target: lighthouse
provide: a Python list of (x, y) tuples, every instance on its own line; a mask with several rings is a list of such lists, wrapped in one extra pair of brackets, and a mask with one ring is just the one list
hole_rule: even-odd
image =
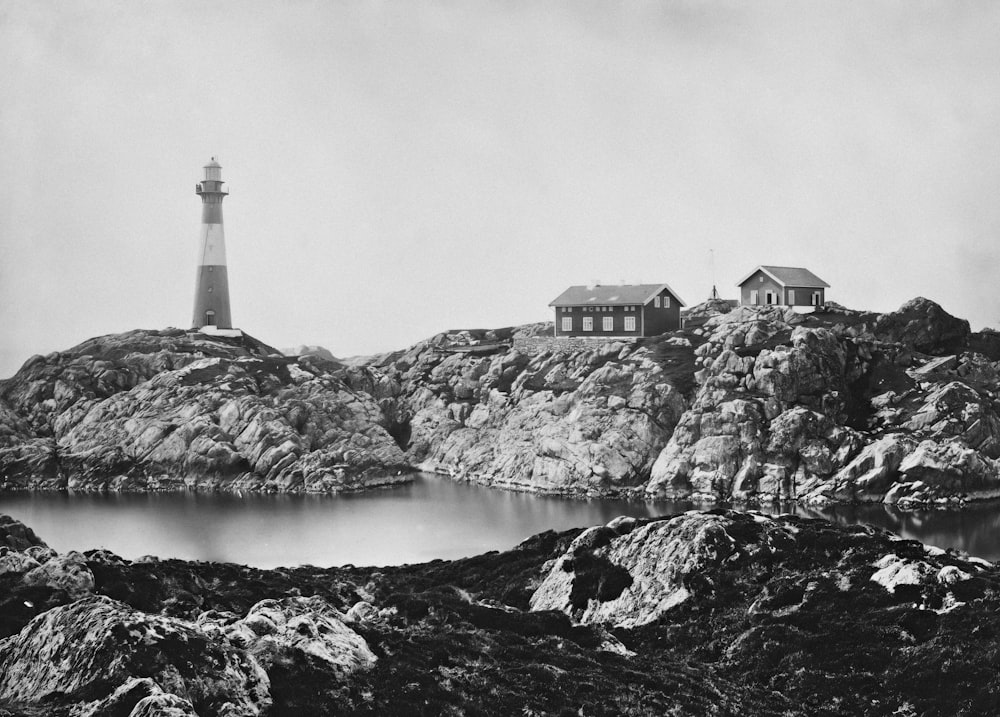
[(217, 329), (232, 329), (222, 209), (222, 202), (228, 191), (222, 187), (221, 166), (212, 156), (211, 162), (204, 166), (204, 179), (196, 185), (196, 192), (203, 202), (194, 308), (192, 324), (193, 328), (213, 327)]

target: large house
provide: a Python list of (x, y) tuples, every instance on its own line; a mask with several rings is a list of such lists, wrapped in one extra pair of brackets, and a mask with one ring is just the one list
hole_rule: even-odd
[(555, 337), (629, 337), (652, 336), (681, 328), (680, 308), (686, 304), (667, 284), (614, 285), (606, 286), (595, 284), (587, 286), (571, 286), (549, 304), (555, 311)]
[(745, 305), (777, 305), (793, 307), (813, 307), (825, 304), (825, 290), (829, 285), (807, 269), (798, 267), (759, 266), (736, 284), (740, 287), (740, 304)]

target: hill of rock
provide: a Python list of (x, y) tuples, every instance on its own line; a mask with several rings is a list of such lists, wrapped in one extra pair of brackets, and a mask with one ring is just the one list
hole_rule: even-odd
[(531, 338), (551, 331), (551, 324), (497, 332), (455, 332), (438, 335), (407, 350), (376, 357), (361, 369), (348, 371), (348, 382), (375, 397), (412, 465), (470, 481), (531, 491), (580, 495), (623, 494), (716, 500), (885, 501), (904, 504), (1000, 497), (999, 334), (977, 332), (927, 299), (915, 299), (889, 315), (835, 308), (804, 315), (777, 307), (731, 307), (723, 301), (692, 308), (692, 328), (632, 343), (592, 341), (585, 347)]
[(443, 333), (401, 351), (339, 363), (308, 354), (289, 358), (249, 337), (225, 338), (180, 331), (139, 331), (93, 339), (67, 351), (31, 358), (15, 376), (0, 383), (0, 488), (160, 489), (189, 486), (240, 490), (333, 491), (364, 488), (400, 479), (400, 471), (417, 468), (487, 485), (544, 493), (735, 501), (943, 503), (1000, 497), (1000, 333), (975, 331), (928, 299), (915, 299), (888, 315), (830, 307), (807, 316), (777, 307), (733, 307), (722, 301), (691, 308), (688, 329), (642, 340), (569, 342), (551, 339), (551, 324)]
[(249, 336), (230, 338), (172, 329), (163, 331), (136, 331), (92, 339), (69, 350), (30, 358), (14, 377), (0, 382), (0, 488), (53, 488), (137, 490), (189, 487), (263, 491), (333, 491), (362, 488), (397, 481), (407, 466), (403, 454), (386, 429), (380, 409), (370, 396), (350, 389), (335, 374), (339, 366), (310, 356), (288, 358)]
[(511, 551), (403, 567), (258, 570), (232, 564), (146, 559), (130, 562), (103, 550), (58, 554), (25, 527), (0, 517), (0, 716), (229, 717), (233, 715), (598, 715), (986, 715), (1000, 712), (1000, 568), (983, 561), (860, 526), (844, 527), (819, 520), (719, 510), (639, 521), (621, 518), (591, 529), (536, 535)]

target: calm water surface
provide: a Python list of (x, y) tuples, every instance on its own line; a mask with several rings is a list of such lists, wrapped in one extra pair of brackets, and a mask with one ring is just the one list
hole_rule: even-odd
[[(100, 494), (26, 493), (0, 494), (0, 511), (26, 522), (45, 542), (60, 551), (106, 548), (130, 560), (150, 554), (162, 557), (237, 562), (266, 568), (286, 565), (391, 565), (454, 558), (510, 548), (534, 533), (604, 523), (618, 515), (646, 517), (676, 513), (695, 507), (688, 503), (560, 499), (490, 489), (422, 474), (412, 484), (367, 493), (342, 496), (168, 493), (164, 494)], [(821, 510), (791, 509), (799, 514), (847, 523), (870, 523), (937, 546), (959, 548), (990, 560), (1000, 559), (1000, 505), (953, 511), (904, 513), (882, 506), (840, 507)]]

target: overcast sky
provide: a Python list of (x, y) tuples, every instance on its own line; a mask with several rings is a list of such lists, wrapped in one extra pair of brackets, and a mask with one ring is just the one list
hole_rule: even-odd
[(707, 299), (714, 279), (724, 296), (736, 296), (735, 282), (758, 264), (805, 265), (832, 285), (827, 297), (851, 307), (888, 310), (920, 294), (980, 327), (1000, 323), (1000, 2), (516, 2), (198, 2), (0, 0), (0, 377), (10, 375), (32, 354), (67, 348), (92, 336), (138, 328), (190, 326), (201, 206), (193, 190), (209, 157), (218, 156), (231, 192), (224, 205), (233, 324), (272, 345), (322, 344), (341, 357), (400, 348), (445, 329), (502, 326), (551, 319), (548, 302), (570, 285), (589, 281), (668, 282), (689, 305)]

